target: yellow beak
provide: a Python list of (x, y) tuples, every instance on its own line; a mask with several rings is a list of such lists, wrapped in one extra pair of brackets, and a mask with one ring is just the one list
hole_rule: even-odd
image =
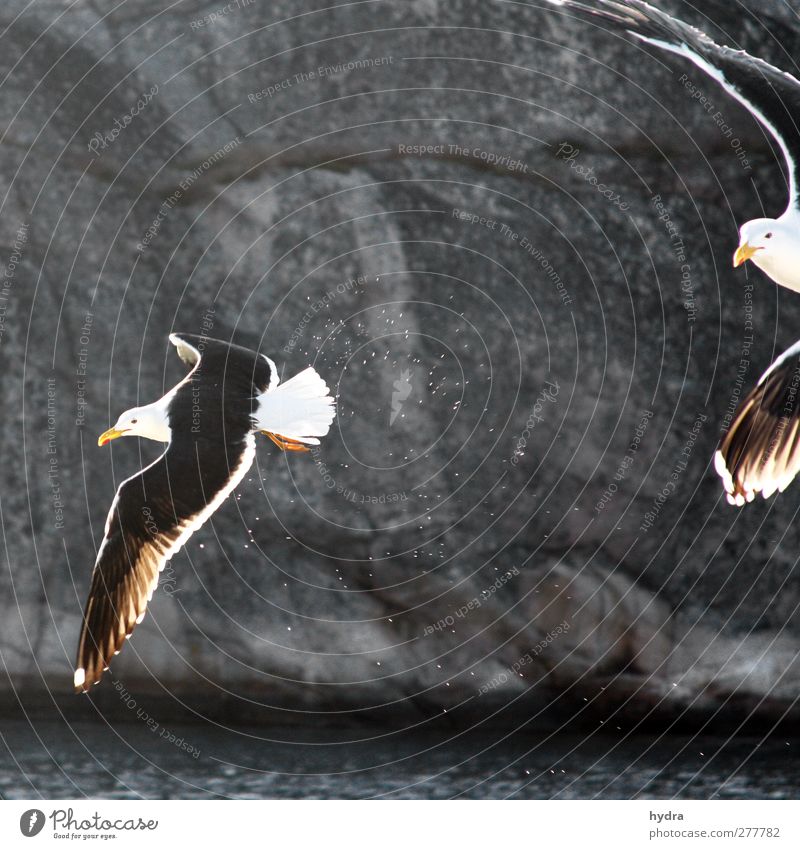
[(112, 427), (101, 435), (98, 439), (98, 446), (103, 446), (108, 442), (125, 434), (128, 430), (119, 430), (113, 427)]
[(751, 259), (760, 248), (751, 246), (746, 241), (737, 248), (737, 249), (734, 255), (733, 262), (733, 267), (738, 267), (746, 261)]

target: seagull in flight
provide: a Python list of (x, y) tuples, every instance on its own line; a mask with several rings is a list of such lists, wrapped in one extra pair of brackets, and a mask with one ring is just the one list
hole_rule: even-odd
[(334, 400), (321, 376), (310, 366), (285, 383), (280, 383), (275, 363), (265, 355), (209, 337), (175, 333), (168, 337), (182, 360), (193, 369), (159, 401), (123, 412), (114, 426), (99, 436), (99, 446), (121, 437), (139, 436), (168, 444), (164, 452), (157, 460), (121, 484), (112, 503), (92, 574), (79, 641), (74, 678), (75, 692), (87, 692), (102, 676), (144, 615), (165, 564), (220, 506), (245, 476), (255, 457), (256, 433), (263, 433), (285, 451), (305, 451), (327, 434), (335, 416)]
[[(784, 156), (788, 180), (788, 206), (778, 218), (760, 218), (745, 222), (739, 230), (739, 243), (732, 260), (735, 268), (749, 260), (780, 286), (800, 293), (800, 116), (800, 80), (746, 52), (717, 44), (703, 32), (640, 0), (547, 0), (582, 19), (605, 23), (646, 43), (688, 59), (749, 110), (773, 138)], [(773, 362), (753, 390), (743, 399), (715, 455), (715, 468), (721, 477), (729, 503), (740, 507), (760, 493), (765, 499), (788, 486), (800, 470), (800, 404), (798, 400), (800, 381), (800, 339)]]
[(739, 243), (732, 260), (735, 268), (749, 260), (781, 286), (800, 293), (800, 197), (797, 192), (800, 180), (800, 82), (797, 78), (746, 52), (719, 45), (700, 30), (641, 0), (547, 0), (552, 4), (558, 6), (584, 20), (603, 22), (641, 41), (685, 58), (699, 68), (752, 113), (776, 142), (784, 157), (788, 178), (788, 206), (778, 218), (757, 218), (744, 223), (739, 230)]

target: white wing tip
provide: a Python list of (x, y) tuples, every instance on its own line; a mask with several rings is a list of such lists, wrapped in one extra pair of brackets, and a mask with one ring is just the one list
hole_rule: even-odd
[(85, 668), (77, 668), (74, 673), (74, 686), (76, 689), (84, 687), (85, 682)]
[(726, 492), (731, 496), (734, 492), (734, 486), (732, 476), (728, 469), (723, 455), (721, 451), (717, 450), (714, 456), (714, 462), (715, 470), (721, 478)]
[(714, 456), (714, 463), (715, 469), (721, 478), (726, 494), (727, 502), (733, 506), (741, 507), (746, 503), (753, 502), (755, 495), (755, 490), (751, 488), (745, 487), (744, 491), (738, 491), (721, 451), (717, 450)]
[(200, 360), (201, 353), (197, 348), (183, 340), (179, 333), (172, 333), (168, 335), (169, 342), (176, 347), (179, 357), (185, 362), (191, 364), (195, 364)]

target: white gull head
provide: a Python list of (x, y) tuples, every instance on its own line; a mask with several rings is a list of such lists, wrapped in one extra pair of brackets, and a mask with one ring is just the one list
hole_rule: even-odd
[(794, 291), (800, 292), (800, 213), (791, 207), (778, 219), (761, 218), (746, 222), (740, 229), (740, 243), (734, 255), (734, 266), (737, 267), (749, 259), (776, 283)]
[(100, 436), (98, 440), (98, 445), (103, 445), (112, 440), (122, 436), (138, 436), (161, 442), (169, 442), (171, 438), (171, 432), (167, 412), (160, 402), (140, 407), (135, 407), (122, 413), (115, 425)]

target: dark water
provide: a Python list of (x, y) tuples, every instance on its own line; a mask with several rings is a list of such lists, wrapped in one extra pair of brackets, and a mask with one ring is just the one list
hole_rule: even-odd
[[(452, 734), (436, 737), (340, 728), (302, 734), (296, 729), (230, 729), (187, 726), (153, 730), (142, 724), (95, 725), (12, 721), (1, 724), (3, 745), (0, 749), (0, 796), (8, 799), (24, 797), (179, 798), (484, 798), (797, 798), (800, 787), (797, 753), (800, 740), (775, 737), (763, 742), (756, 738), (668, 737), (544, 734), (491, 732)], [(158, 735), (176, 735), (172, 741)]]

